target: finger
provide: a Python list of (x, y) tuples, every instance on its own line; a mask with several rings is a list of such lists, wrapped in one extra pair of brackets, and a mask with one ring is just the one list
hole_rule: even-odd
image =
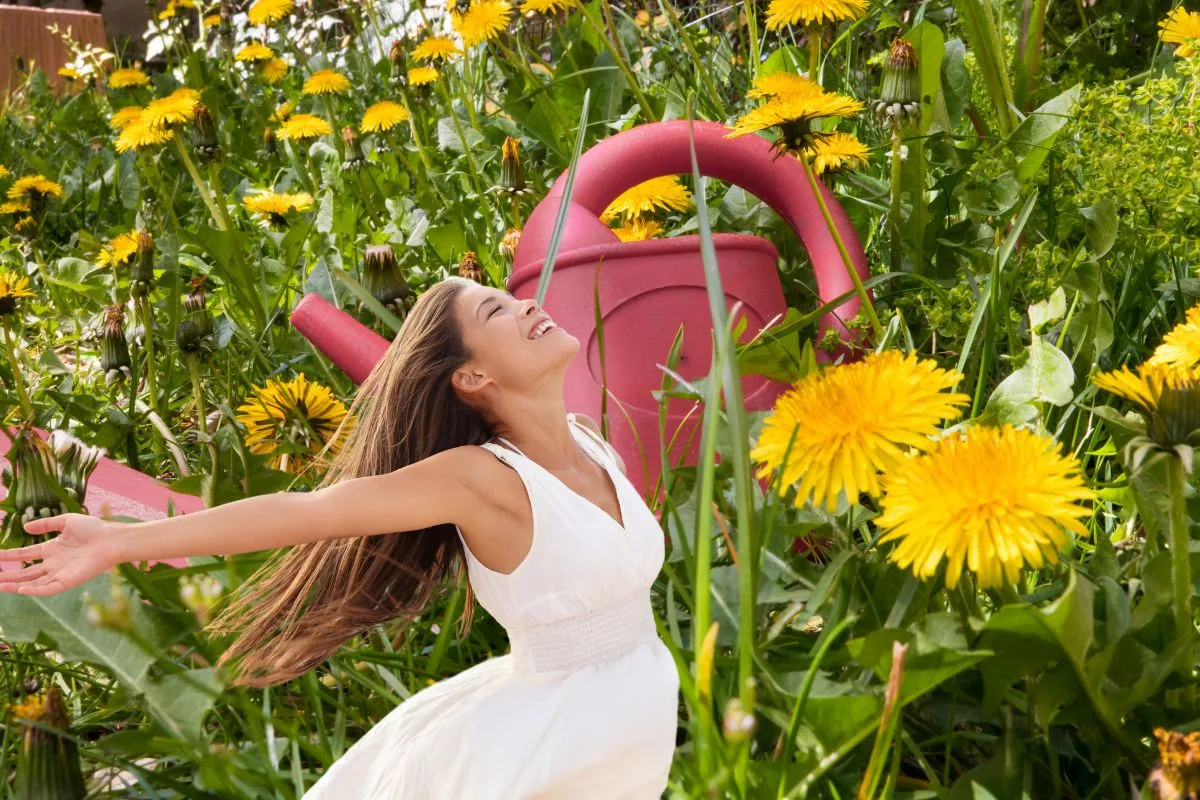
[(60, 580), (56, 577), (45, 576), (22, 586), (18, 589), (17, 593), (21, 595), (42, 596), (53, 594), (61, 591), (65, 588)]
[(26, 568), (0, 573), (0, 585), (22, 583), (44, 576), (47, 572), (46, 567), (42, 564), (37, 564)]
[(45, 545), (44, 542), (24, 547), (10, 549), (0, 550), (0, 560), (10, 561), (27, 561), (42, 558), (42, 551)]
[(35, 534), (42, 534), (53, 531), (62, 531), (67, 523), (68, 514), (54, 515), (56, 516), (35, 519), (23, 524), (25, 532)]

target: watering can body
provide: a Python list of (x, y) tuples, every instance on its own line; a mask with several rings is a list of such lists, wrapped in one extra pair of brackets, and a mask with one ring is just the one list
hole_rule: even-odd
[[(543, 305), (556, 322), (581, 340), (581, 351), (567, 373), (565, 389), (567, 408), (597, 417), (606, 396), (610, 441), (625, 460), (630, 481), (646, 492), (653, 492), (661, 470), (660, 447), (672, 463), (694, 463), (699, 451), (699, 409), (694, 402), (675, 399), (668, 403), (665, 429), (660, 432), (659, 402), (654, 393), (663, 386), (663, 368), (681, 326), (682, 342), (675, 372), (687, 380), (707, 376), (712, 363), (712, 323), (698, 235), (623, 243), (598, 217), (622, 191), (652, 178), (691, 172), (691, 143), (701, 173), (743, 187), (777, 210), (797, 232), (810, 255), (821, 300), (827, 302), (852, 290), (853, 284), (800, 163), (792, 157), (776, 157), (767, 141), (755, 136), (726, 139), (729, 128), (716, 123), (677, 121), (639, 126), (600, 142), (580, 158), (563, 234)], [(726, 309), (744, 319), (743, 342), (787, 313), (773, 244), (757, 236), (718, 233), (713, 237)], [(517, 249), (509, 289), (519, 298), (534, 297), (564, 194), (565, 173), (529, 217)], [(865, 256), (856, 234), (832, 193), (818, 184), (855, 268), (864, 279), (868, 274)], [(768, 409), (786, 386), (758, 376), (746, 376), (742, 387), (747, 408)], [(845, 302), (821, 320), (822, 329), (835, 328), (849, 339), (844, 323), (858, 312), (858, 299)]]

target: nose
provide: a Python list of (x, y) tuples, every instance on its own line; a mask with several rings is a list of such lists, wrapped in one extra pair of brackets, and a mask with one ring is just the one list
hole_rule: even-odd
[(541, 309), (535, 299), (530, 298), (524, 301), (525, 304), (521, 312), (524, 315), (536, 314)]

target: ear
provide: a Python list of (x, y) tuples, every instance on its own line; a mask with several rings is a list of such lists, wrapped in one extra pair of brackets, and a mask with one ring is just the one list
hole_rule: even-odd
[(452, 374), (452, 386), (458, 391), (466, 395), (476, 394), (495, 381), (471, 364), (465, 364)]

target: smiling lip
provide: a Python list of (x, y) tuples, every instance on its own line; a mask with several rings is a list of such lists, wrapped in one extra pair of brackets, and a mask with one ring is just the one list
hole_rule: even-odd
[(532, 327), (526, 339), (533, 340), (538, 338), (557, 329), (557, 327), (551, 319), (547, 316), (543, 315)]

